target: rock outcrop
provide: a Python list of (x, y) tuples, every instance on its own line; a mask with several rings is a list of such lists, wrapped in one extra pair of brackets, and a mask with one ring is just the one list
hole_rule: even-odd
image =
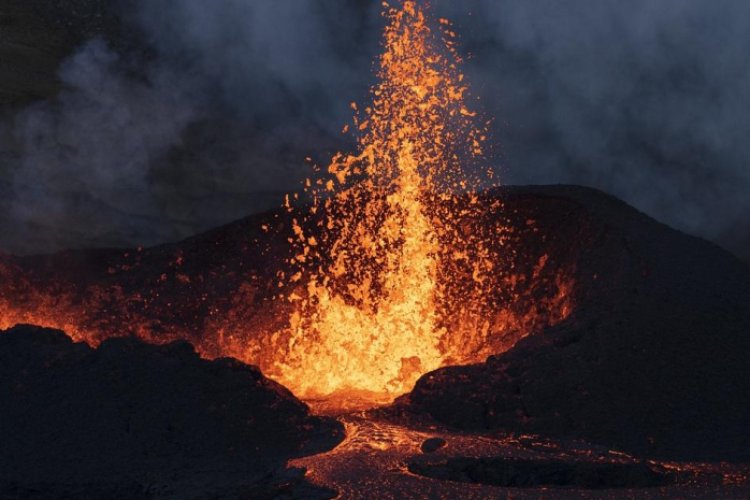
[(333, 419), (310, 416), (307, 406), (278, 384), (265, 378), (257, 368), (227, 358), (210, 361), (200, 359), (190, 344), (181, 342), (155, 347), (130, 338), (108, 339), (95, 350), (82, 343), (74, 343), (61, 331), (22, 326), (0, 332), (0, 495), (100, 495), (110, 497), (136, 497), (154, 495), (201, 496), (201, 492), (212, 495), (225, 494), (260, 496), (303, 481), (301, 475), (285, 470), (286, 459), (330, 449), (343, 438), (343, 427)]
[(576, 256), (576, 305), (568, 320), (518, 342), (515, 347), (475, 365), (445, 368), (422, 376), (411, 393), (396, 405), (399, 411), (426, 413), (439, 421), (461, 429), (500, 429), (586, 439), (642, 455), (697, 460), (750, 460), (750, 379), (747, 368), (750, 357), (750, 270), (733, 256), (712, 244), (670, 229), (611, 197), (585, 188), (539, 188), (511, 189), (504, 197), (545, 198), (563, 196), (566, 204), (575, 203), (583, 210), (569, 211), (587, 229), (571, 244), (582, 250)]

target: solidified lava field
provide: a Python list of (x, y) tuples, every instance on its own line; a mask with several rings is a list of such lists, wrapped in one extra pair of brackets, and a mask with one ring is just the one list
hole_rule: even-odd
[[(534, 298), (547, 296), (563, 270), (571, 281), (569, 314), (559, 320), (538, 322), (525, 336), (511, 333), (480, 348), (492, 355), (466, 366), (449, 366), (423, 375), (411, 391), (385, 407), (353, 412), (323, 401), (310, 402), (313, 410), (257, 369), (210, 351), (201, 336), (214, 322), (232, 319), (249, 331), (263, 317), (274, 289), (285, 220), (283, 211), (252, 217), (182, 242), (150, 249), (66, 252), (49, 256), (1, 258), (0, 298), (3, 327), (25, 322), (61, 328), (80, 342), (88, 331), (100, 332), (95, 349), (72, 341), (61, 332), (22, 327), (0, 333), (0, 440), (11, 445), (0, 448), (0, 493), (10, 497), (53, 498), (85, 492), (108, 498), (192, 497), (243, 498), (394, 498), (681, 497), (744, 497), (750, 495), (747, 431), (750, 420), (750, 390), (745, 361), (750, 353), (750, 269), (711, 243), (676, 232), (602, 192), (571, 186), (500, 188), (486, 195), (502, 201), (504, 222), (518, 237), (511, 263), (517, 272), (518, 311), (527, 311)], [(117, 307), (92, 309), (81, 305), (102, 303), (102, 293)], [(522, 289), (534, 276), (549, 288)], [(179, 333), (198, 347), (203, 359), (186, 342), (171, 343)], [(121, 308), (116, 299), (124, 295), (131, 298)], [(232, 307), (249, 297), (240, 313)], [(148, 345), (135, 337), (163, 345)]]

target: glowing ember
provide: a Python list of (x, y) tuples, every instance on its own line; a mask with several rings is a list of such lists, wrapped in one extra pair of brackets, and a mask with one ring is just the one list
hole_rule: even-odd
[[(327, 170), (332, 178), (306, 182), (315, 204), (311, 213), (324, 212), (315, 232), (324, 236), (321, 242), (305, 233), (304, 224), (295, 223), (297, 254), (292, 260), (300, 271), (290, 278), (303, 284), (286, 297), (298, 306), (292, 320), (287, 353), (278, 364), (277, 378), (305, 397), (352, 390), (392, 396), (407, 391), (420, 375), (441, 366), (451, 354), (445, 347), (446, 330), (441, 311), (448, 303), (468, 298), (456, 296), (453, 278), (440, 273), (469, 261), (475, 299), (479, 299), (484, 274), (491, 267), (471, 227), (458, 228), (458, 213), (452, 201), (457, 193), (478, 187), (481, 179), (467, 175), (461, 165), (482, 154), (483, 131), (475, 126), (472, 113), (464, 103), (466, 88), (448, 22), (442, 19), (438, 31), (415, 1), (404, 1), (402, 8), (386, 8), (385, 52), (380, 58), (379, 82), (371, 91), (374, 102), (353, 120), (359, 135), (357, 155), (336, 154)], [(470, 196), (462, 201), (465, 213), (474, 210), (478, 202)], [(462, 311), (472, 305), (463, 302)]]

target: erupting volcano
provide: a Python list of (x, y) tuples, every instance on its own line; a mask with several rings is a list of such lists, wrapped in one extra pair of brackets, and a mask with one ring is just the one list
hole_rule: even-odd
[(434, 20), (413, 0), (385, 9), (386, 25), (377, 75), (380, 81), (371, 89), (372, 102), (354, 116), (353, 129), (359, 138), (356, 154), (336, 153), (327, 169), (304, 181), (304, 192), (287, 196), (283, 212), (263, 217), (249, 231), (250, 247), (221, 261), (220, 248), (207, 241), (198, 253), (213, 251), (217, 269), (199, 269), (183, 248), (147, 266), (149, 277), (137, 275), (147, 251), (140, 249), (107, 260), (105, 276), (86, 270), (87, 279), (61, 277), (72, 264), (50, 263), (46, 275), (18, 273), (11, 262), (0, 268), (10, 292), (0, 299), (0, 327), (26, 322), (59, 328), (94, 346), (109, 337), (124, 335), (123, 323), (132, 335), (160, 344), (178, 339), (191, 340), (206, 357), (233, 356), (255, 365), (303, 398), (336, 400), (341, 405), (387, 402), (409, 390), (420, 375), (445, 365), (478, 362), (534, 332), (565, 319), (571, 313), (574, 263), (553, 262), (542, 246), (520, 257), (514, 244), (526, 232), (536, 232), (533, 219), (524, 220), (522, 228), (513, 228), (501, 200), (480, 193), (494, 179), (483, 153), (487, 126), (466, 104), (471, 101), (456, 49), (456, 36), (446, 19)]
[(368, 105), (352, 104), (355, 151), (335, 154), (326, 168), (316, 166), (300, 191), (287, 195), (283, 206), (180, 241), (149, 248), (73, 250), (48, 255), (0, 256), (0, 404), (0, 496), (26, 497), (42, 491), (52, 496), (290, 498), (363, 498), (375, 491), (388, 498), (508, 497), (521, 488), (625, 489), (656, 488), (667, 494), (746, 496), (750, 491), (750, 382), (746, 370), (750, 347), (750, 269), (722, 249), (667, 227), (603, 192), (576, 186), (498, 187), (487, 156), (489, 124), (474, 108), (451, 23), (415, 0), (382, 4), (385, 28)]

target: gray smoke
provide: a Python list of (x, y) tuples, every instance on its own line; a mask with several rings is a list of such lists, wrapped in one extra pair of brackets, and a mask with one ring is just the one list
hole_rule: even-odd
[(569, 182), (597, 187), (613, 193), (655, 217), (687, 231), (723, 242), (739, 253), (750, 254), (750, 141), (746, 141), (750, 128), (750, 67), (745, 62), (750, 46), (750, 3), (737, 1), (665, 0), (659, 1), (575, 0), (571, 1), (537, 0), (530, 2), (498, 1), (444, 2), (440, 4), (460, 17), (467, 49), (475, 54), (469, 65), (489, 111), (499, 118), (496, 134), (504, 149), (505, 179), (515, 183)]
[[(365, 100), (382, 27), (378, 1), (314, 0), (131, 0), (120, 12), (133, 33), (149, 50), (144, 54), (118, 54), (101, 40), (88, 43), (62, 65), (61, 76), (67, 87), (54, 102), (34, 106), (20, 114), (9, 134), (14, 140), (13, 180), (13, 217), (27, 232), (14, 239), (22, 250), (93, 244), (148, 244), (184, 236), (279, 202), (281, 192), (295, 188), (306, 173), (303, 158), (309, 155), (322, 162), (336, 149), (350, 144), (338, 132), (349, 116), (348, 102)], [(533, 0), (432, 0), (434, 12), (453, 19), (467, 55), (466, 71), (487, 115), (496, 117), (493, 126), (503, 183), (579, 183), (605, 189), (670, 225), (718, 241), (741, 254), (750, 255), (750, 141), (745, 140), (750, 130), (750, 67), (745, 62), (750, 49), (750, 3), (727, 0), (629, 0)], [(39, 242), (38, 235), (55, 233), (55, 238)]]
[(4, 232), (9, 243), (30, 242), (43, 248), (56, 245), (58, 240), (75, 244), (79, 238), (100, 240), (106, 244), (126, 244), (136, 240), (170, 235), (170, 230), (158, 221), (160, 212), (153, 194), (147, 187), (149, 165), (170, 147), (179, 144), (184, 127), (196, 117), (197, 109), (188, 95), (190, 88), (176, 82), (179, 76), (158, 67), (147, 69), (142, 80), (136, 80), (124, 74), (120, 59), (102, 40), (95, 39), (85, 45), (61, 65), (59, 76), (65, 88), (54, 101), (35, 104), (16, 115), (11, 135), (19, 154), (11, 161), (12, 201), (8, 214), (15, 233)]

